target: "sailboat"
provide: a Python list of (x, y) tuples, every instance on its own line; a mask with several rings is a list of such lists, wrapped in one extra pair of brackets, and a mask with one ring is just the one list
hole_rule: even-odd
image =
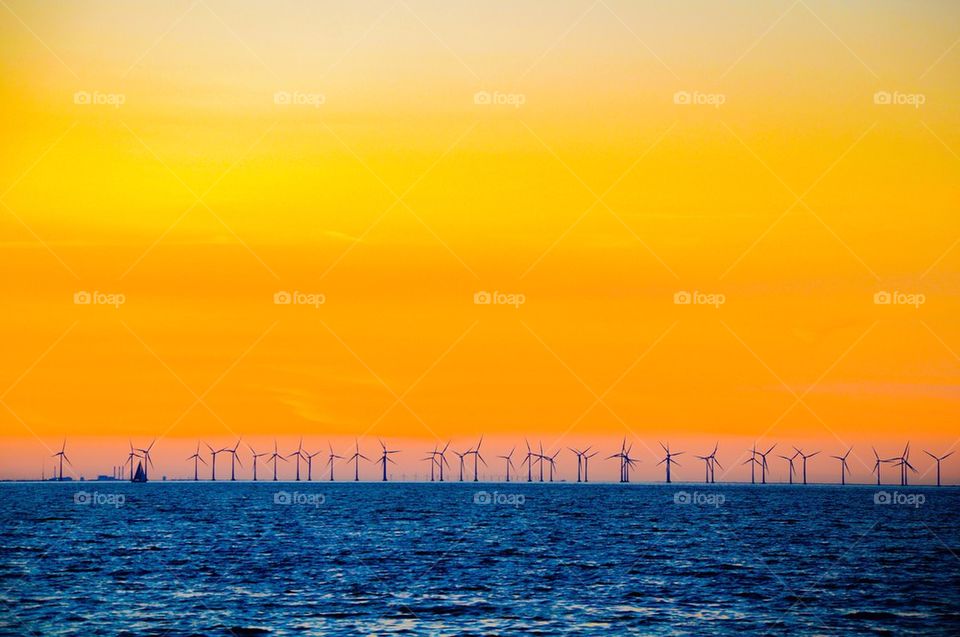
[(147, 480), (147, 476), (144, 468), (142, 462), (138, 462), (138, 464), (134, 475), (131, 482), (138, 483), (145, 483)]

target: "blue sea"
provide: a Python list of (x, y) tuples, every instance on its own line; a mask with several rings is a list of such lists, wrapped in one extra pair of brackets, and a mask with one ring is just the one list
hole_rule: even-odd
[(335, 635), (344, 634), (481, 635), (929, 634), (960, 635), (960, 489), (911, 487), (663, 484), (659, 485), (482, 483), (154, 483), (0, 483), (0, 635)]

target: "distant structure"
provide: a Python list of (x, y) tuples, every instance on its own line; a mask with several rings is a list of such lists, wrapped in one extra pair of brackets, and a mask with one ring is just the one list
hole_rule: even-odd
[(599, 454), (598, 450), (591, 453), (584, 453), (583, 458), (583, 469), (584, 483), (589, 482), (588, 475), (588, 469), (589, 459)]
[(61, 450), (51, 455), (51, 457), (59, 457), (59, 470), (57, 480), (59, 481), (63, 481), (63, 463), (65, 459), (67, 461), (68, 465), (72, 466), (72, 464), (66, 456), (65, 451), (65, 446), (66, 442), (64, 438)]
[(846, 453), (841, 456), (831, 455), (831, 457), (836, 459), (840, 461), (841, 473), (841, 485), (845, 485), (845, 475), (849, 468), (847, 462), (847, 458), (852, 450), (852, 445)]
[(296, 456), (296, 464), (295, 481), (300, 481), (300, 462), (303, 457), (302, 448), (302, 437), (301, 437), (296, 450), (292, 453), (287, 456), (288, 459)]
[(369, 462), (369, 458), (360, 453), (359, 450), (358, 441), (355, 441), (355, 454), (349, 460), (355, 463), (355, 482), (359, 482), (359, 460), (361, 459), (365, 460)]
[(211, 481), (216, 481), (216, 459), (218, 454), (226, 451), (225, 448), (215, 450), (209, 443), (205, 443), (209, 450), (211, 457)]
[(671, 483), (671, 463), (680, 466), (678, 462), (672, 459), (674, 457), (682, 454), (685, 452), (670, 452), (669, 445), (665, 445), (661, 442), (660, 444), (666, 455), (657, 465), (665, 464), (666, 476), (666, 483)]
[(248, 442), (248, 447), (250, 450), (252, 457), (252, 461), (253, 481), (258, 481), (257, 472), (257, 465), (259, 457), (269, 455), (267, 452), (257, 453)]
[(278, 452), (278, 446), (275, 438), (275, 448), (273, 453), (269, 457), (267, 462), (273, 462), (273, 481), (278, 481), (277, 466), (278, 460), (286, 462), (289, 461)]
[(717, 460), (716, 455), (719, 446), (719, 442), (717, 442), (714, 449), (710, 454), (702, 456), (697, 455), (695, 457), (705, 462), (705, 483), (709, 484), (715, 482), (715, 469), (717, 465), (723, 468)]
[(788, 462), (789, 464), (788, 476), (789, 484), (793, 484), (793, 480), (795, 473), (794, 460), (799, 453), (795, 453), (791, 456), (780, 455), (778, 456), (782, 458)]
[(199, 453), (201, 443), (198, 441), (196, 450), (194, 454), (190, 456), (186, 459), (188, 461), (193, 459), (195, 467), (194, 476), (194, 481), (198, 481), (199, 479), (198, 467), (200, 462), (206, 465), (207, 464)]
[(332, 444), (328, 442), (329, 452), (327, 465), (329, 466), (330, 472), (329, 477), (329, 481), (333, 482), (335, 480), (334, 473), (334, 467), (335, 459), (343, 459), (343, 457), (335, 454), (332, 448)]
[(901, 456), (896, 458), (892, 458), (891, 460), (894, 465), (900, 467), (901, 475), (901, 486), (908, 486), (908, 469), (915, 473), (919, 473), (917, 471), (909, 461), (909, 451), (910, 443), (908, 441)]
[(390, 454), (398, 453), (400, 450), (388, 450), (382, 441), (378, 440), (382, 448), (382, 455), (379, 461), (382, 465), (382, 481), (385, 482), (388, 480), (387, 475), (387, 463), (390, 462), (396, 464), (394, 460), (390, 458)]
[(464, 471), (465, 457), (471, 452), (468, 450), (463, 452), (459, 452), (455, 450), (450, 450), (458, 457), (459, 463), (459, 481), (462, 482), (464, 481)]
[[(512, 456), (514, 452), (516, 447), (513, 447), (508, 455), (503, 455), (497, 456), (505, 460), (506, 476), (506, 482), (510, 482), (510, 470), (513, 465), (512, 460)], [(461, 482), (462, 480), (462, 457), (461, 459)]]
[(304, 458), (307, 463), (308, 473), (308, 482), (312, 481), (312, 462), (313, 458), (321, 453), (321, 451), (317, 451), (312, 454), (304, 451)]
[[(148, 468), (153, 466), (152, 460), (150, 456), (150, 452), (156, 441), (155, 439), (144, 449), (137, 449), (144, 461), (142, 464), (138, 462), (138, 470), (134, 477), (133, 482), (146, 482), (148, 479)], [(141, 469), (142, 467), (142, 479), (137, 479)]]
[(941, 461), (946, 459), (954, 453), (954, 451), (951, 451), (944, 455), (939, 457), (930, 452), (925, 450), (925, 453), (935, 460), (936, 464), (936, 473), (937, 479), (936, 486), (941, 487)]
[(807, 460), (819, 454), (821, 451), (817, 451), (810, 454), (804, 454), (802, 450), (796, 447), (794, 448), (801, 457), (802, 461), (802, 481), (805, 486), (807, 483)]
[[(483, 462), (484, 466), (488, 466), (480, 453), (480, 449), (483, 438), (482, 434), (476, 446), (476, 447), (466, 453), (474, 455), (474, 476), (473, 481), (478, 483), (478, 462)], [(441, 471), (441, 478), (442, 476), (442, 469)]]
[(235, 469), (235, 465), (239, 463), (242, 468), (242, 464), (239, 459), (238, 454), (238, 450), (241, 440), (240, 442), (239, 438), (234, 448), (226, 448), (223, 450), (231, 455), (231, 476), (230, 481), (236, 481)]

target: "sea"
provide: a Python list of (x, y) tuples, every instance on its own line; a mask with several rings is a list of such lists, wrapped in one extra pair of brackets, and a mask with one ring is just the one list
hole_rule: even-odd
[(702, 484), (203, 482), (94, 482), (0, 483), (0, 634), (5, 635), (665, 635), (733, 635), (960, 634), (960, 489), (955, 487)]

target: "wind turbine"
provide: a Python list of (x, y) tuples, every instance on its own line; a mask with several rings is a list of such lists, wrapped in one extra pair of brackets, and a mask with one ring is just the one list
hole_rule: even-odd
[(583, 479), (584, 483), (588, 483), (588, 465), (589, 459), (595, 456), (600, 452), (595, 451), (591, 454), (584, 453), (583, 458)]
[(930, 452), (925, 450), (925, 453), (936, 461), (937, 473), (937, 487), (941, 486), (941, 461), (947, 458), (955, 452), (951, 451), (943, 456), (938, 457)]
[(466, 456), (470, 454), (470, 451), (468, 450), (462, 453), (455, 450), (451, 451), (458, 457), (459, 461), (459, 481), (462, 482), (464, 481), (464, 460)]
[(378, 438), (378, 442), (381, 444), (382, 450), (382, 455), (379, 461), (382, 465), (382, 481), (387, 482), (387, 465), (388, 461), (397, 464), (388, 455), (399, 452), (399, 450), (388, 450), (386, 446)]
[(715, 475), (715, 465), (719, 464), (716, 459), (716, 455), (719, 443), (717, 442), (713, 451), (709, 455), (701, 456), (697, 455), (695, 457), (704, 461), (705, 463), (705, 483), (713, 483)]
[(280, 460), (285, 462), (289, 461), (285, 457), (278, 453), (277, 442), (275, 438), (275, 449), (273, 453), (269, 457), (267, 462), (273, 462), (273, 481), (277, 481), (277, 461)]
[(51, 455), (51, 457), (59, 457), (59, 474), (57, 480), (59, 481), (63, 481), (63, 461), (66, 460), (68, 465), (72, 466), (72, 464), (66, 456), (65, 451), (65, 439), (64, 439), (61, 450)]
[(769, 467), (767, 460), (767, 455), (777, 446), (774, 444), (765, 452), (756, 452), (761, 458), (760, 467), (761, 465), (761, 483), (764, 484), (766, 483), (766, 472)]
[(439, 450), (436, 444), (434, 450), (427, 452), (429, 454), (421, 460), (426, 461), (430, 461), (430, 480), (431, 482), (435, 481), (435, 470), (437, 462), (436, 456)]
[(680, 466), (678, 462), (672, 459), (675, 456), (681, 455), (685, 452), (671, 452), (668, 445), (665, 446), (661, 441), (660, 445), (666, 453), (666, 457), (656, 464), (658, 465), (666, 463), (666, 483), (671, 483), (671, 464), (676, 464)]
[(187, 460), (194, 460), (195, 470), (194, 477), (194, 481), (198, 481), (198, 464), (201, 462), (207, 464), (203, 459), (199, 453), (200, 445), (199, 440), (198, 442), (195, 454), (194, 454), (187, 458)]
[(444, 464), (449, 468), (449, 463), (446, 458), (445, 455), (449, 447), (450, 443), (449, 440), (442, 450), (433, 452), (439, 469), (439, 481), (444, 482)]
[(248, 442), (248, 448), (250, 449), (252, 456), (253, 481), (257, 481), (257, 462), (258, 458), (265, 455), (269, 455), (268, 452), (257, 453)]
[(841, 485), (845, 485), (845, 474), (849, 469), (846, 459), (852, 450), (852, 445), (846, 453), (842, 456), (831, 455), (831, 457), (839, 460), (841, 464)]
[(557, 450), (553, 456), (546, 456), (545, 458), (547, 462), (549, 462), (550, 469), (549, 470), (549, 482), (554, 482), (555, 462), (556, 458), (559, 454), (561, 450)]
[(909, 441), (906, 445), (903, 453), (900, 457), (892, 459), (894, 464), (900, 467), (901, 473), (901, 486), (908, 486), (908, 476), (907, 469), (911, 470), (917, 473), (917, 470), (909, 462), (909, 448), (910, 444)]
[(216, 476), (215, 472), (216, 468), (216, 460), (217, 454), (221, 453), (226, 451), (226, 449), (218, 449), (216, 450), (207, 443), (203, 443), (208, 447), (212, 459), (211, 464), (211, 481), (216, 481)]
[(620, 466), (620, 475), (619, 482), (622, 483), (628, 482), (627, 460), (628, 456), (628, 452), (626, 446), (626, 439), (624, 438), (619, 452), (612, 455), (607, 458), (608, 459), (618, 458)]
[[(478, 461), (483, 463), (485, 467), (487, 464), (480, 453), (480, 447), (482, 443), (483, 437), (482, 434), (475, 448), (467, 452), (474, 455), (474, 477), (473, 481), (478, 483)], [(542, 475), (541, 480), (542, 482)]]
[(350, 457), (349, 461), (355, 462), (355, 482), (359, 482), (359, 461), (361, 458), (365, 460), (370, 461), (366, 456), (362, 455), (359, 451), (358, 441), (355, 441), (355, 454)]
[(301, 437), (296, 451), (288, 455), (287, 458), (296, 457), (296, 468), (295, 481), (300, 481), (300, 462), (303, 457), (302, 446), (302, 437)]
[(138, 456), (132, 445), (132, 441), (128, 441), (130, 449), (128, 455), (127, 459), (124, 465), (129, 464), (130, 468), (130, 481), (132, 481), (134, 476), (134, 472), (133, 459)]
[(313, 458), (321, 453), (321, 451), (317, 451), (311, 454), (304, 451), (304, 458), (308, 465), (308, 482), (312, 480), (312, 462)]
[(578, 450), (571, 447), (567, 448), (576, 455), (577, 459), (577, 483), (581, 482), (582, 469), (583, 459), (583, 452)]
[(148, 479), (148, 466), (153, 467), (152, 460), (150, 456), (150, 452), (156, 441), (155, 438), (148, 446), (146, 449), (136, 449), (141, 453), (144, 460), (144, 480)]
[(742, 464), (751, 464), (751, 484), (755, 484), (755, 467), (759, 462), (756, 458), (757, 453), (756, 448), (755, 442), (752, 449), (747, 451), (752, 455)]
[(543, 455), (543, 450), (542, 439), (539, 443), (539, 451), (538, 455), (539, 465), (539, 469), (540, 475), (539, 480), (541, 483), (544, 482), (544, 471), (543, 464), (547, 457)]
[(794, 460), (798, 454), (796, 453), (792, 456), (778, 455), (789, 463), (789, 469), (788, 474), (789, 484), (793, 484), (793, 478), (795, 473)]
[(532, 451), (528, 440), (525, 439), (525, 442), (527, 449), (525, 460), (521, 462), (521, 466), (526, 462), (528, 469), (528, 476), (527, 483), (532, 482), (532, 464), (531, 457), (535, 455)]
[(328, 442), (329, 451), (328, 458), (328, 464), (330, 468), (330, 476), (329, 480), (334, 482), (334, 463), (335, 459), (343, 459), (343, 457), (335, 454), (332, 448), (332, 444)]
[[(502, 455), (496, 456), (505, 460), (506, 472), (506, 482), (510, 482), (510, 469), (512, 465), (512, 455), (515, 451), (515, 447), (506, 455)], [(461, 479), (462, 482), (462, 476)]]
[(242, 462), (239, 460), (237, 451), (241, 441), (239, 438), (234, 448), (225, 448), (225, 452), (231, 454), (231, 476), (230, 480), (235, 482), (235, 465), (239, 463), (242, 468)]
[(807, 483), (807, 460), (819, 454), (820, 452), (819, 450), (810, 454), (804, 454), (799, 448), (795, 447), (794, 448), (801, 457), (802, 459), (802, 470), (803, 484), (806, 485)]

